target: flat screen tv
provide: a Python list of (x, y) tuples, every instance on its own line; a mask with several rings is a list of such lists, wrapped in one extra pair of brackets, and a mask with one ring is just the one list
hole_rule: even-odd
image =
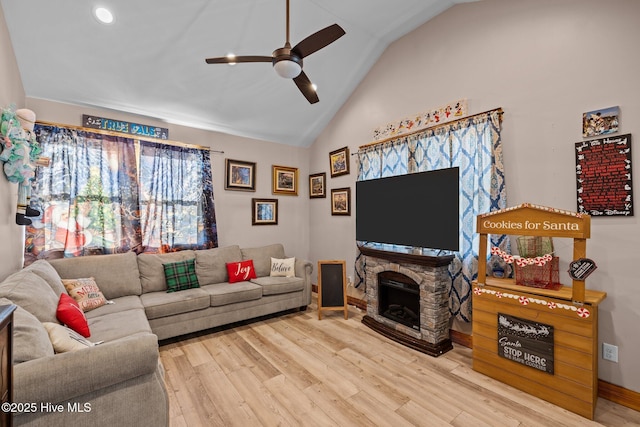
[(391, 244), (441, 250), (459, 251), (459, 167), (436, 170), (356, 182), (356, 240), (367, 243)]

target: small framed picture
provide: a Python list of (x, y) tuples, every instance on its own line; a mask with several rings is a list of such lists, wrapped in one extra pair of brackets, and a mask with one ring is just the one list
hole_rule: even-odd
[(252, 198), (252, 225), (278, 225), (278, 199), (264, 199)]
[(272, 188), (272, 194), (297, 195), (298, 193), (298, 169), (290, 167), (272, 165)]
[(325, 184), (326, 180), (326, 172), (321, 172), (323, 173), (318, 173), (309, 175), (309, 190), (310, 198), (325, 198), (326, 196)]
[(349, 187), (345, 188), (331, 189), (331, 215), (350, 215), (351, 207), (351, 191)]
[(329, 154), (331, 178), (338, 176), (349, 174), (350, 172), (349, 168), (350, 162), (349, 149), (348, 147), (344, 147), (333, 151)]
[(225, 182), (225, 190), (248, 191), (256, 191), (255, 175), (256, 173), (256, 164), (257, 163), (230, 159), (226, 159), (225, 172), (226, 177)]

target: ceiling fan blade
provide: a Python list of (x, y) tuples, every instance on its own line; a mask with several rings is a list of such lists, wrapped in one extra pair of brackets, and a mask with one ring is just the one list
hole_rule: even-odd
[(298, 76), (293, 79), (296, 85), (308, 101), (312, 104), (319, 102), (319, 98), (311, 82), (303, 70)]
[(304, 39), (292, 48), (292, 52), (299, 56), (301, 58), (308, 56), (332, 43), (344, 35), (345, 35), (345, 31), (337, 24), (333, 24), (311, 35)]
[(266, 62), (272, 62), (273, 58), (272, 56), (242, 56), (230, 57), (224, 56), (226, 57), (207, 58), (205, 60), (207, 64), (215, 64), (222, 63), (224, 64), (237, 63)]

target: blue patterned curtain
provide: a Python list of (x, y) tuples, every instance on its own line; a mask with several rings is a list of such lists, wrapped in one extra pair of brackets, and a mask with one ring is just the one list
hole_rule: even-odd
[(144, 252), (164, 252), (185, 249), (203, 249), (217, 246), (217, 234), (209, 151), (141, 141), (140, 146), (140, 215)]
[[(477, 278), (477, 250), (479, 239), (475, 231), (476, 215), (506, 208), (506, 192), (500, 132), (501, 132), (501, 110), (495, 110), (491, 112), (474, 116), (438, 126), (413, 135), (360, 150), (358, 158), (358, 180), (372, 179), (391, 175), (383, 175), (381, 171), (407, 171), (393, 174), (412, 173), (454, 167), (460, 167), (460, 250), (455, 255), (455, 259), (450, 268), (452, 283), (450, 291), (450, 312), (459, 319), (468, 322), (471, 318), (471, 282)], [(509, 240), (504, 236), (495, 236), (491, 235), (491, 244), (509, 252)], [(360, 284), (364, 279), (364, 271), (362, 258), (359, 253), (356, 263), (356, 276)], [(394, 163), (399, 165), (383, 167), (382, 165)], [(387, 146), (394, 146), (393, 151), (383, 148)], [(406, 150), (402, 149), (398, 145), (406, 146)]]

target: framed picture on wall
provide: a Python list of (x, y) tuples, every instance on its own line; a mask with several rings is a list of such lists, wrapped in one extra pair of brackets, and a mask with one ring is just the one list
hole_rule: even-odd
[(278, 199), (264, 199), (252, 198), (252, 225), (278, 225)]
[(351, 191), (349, 187), (345, 188), (339, 188), (331, 190), (331, 215), (350, 215), (351, 207)]
[(272, 170), (272, 190), (273, 194), (297, 195), (298, 187), (298, 168), (272, 165)]
[(331, 178), (338, 176), (349, 174), (350, 170), (349, 169), (350, 162), (349, 151), (349, 147), (344, 147), (333, 151), (329, 154)]
[(256, 164), (257, 163), (230, 159), (226, 159), (225, 168), (225, 190), (250, 191), (256, 191), (255, 172), (256, 174)]
[(309, 175), (309, 188), (310, 198), (326, 198), (325, 182), (326, 184), (326, 172), (321, 172), (323, 173), (318, 173)]

